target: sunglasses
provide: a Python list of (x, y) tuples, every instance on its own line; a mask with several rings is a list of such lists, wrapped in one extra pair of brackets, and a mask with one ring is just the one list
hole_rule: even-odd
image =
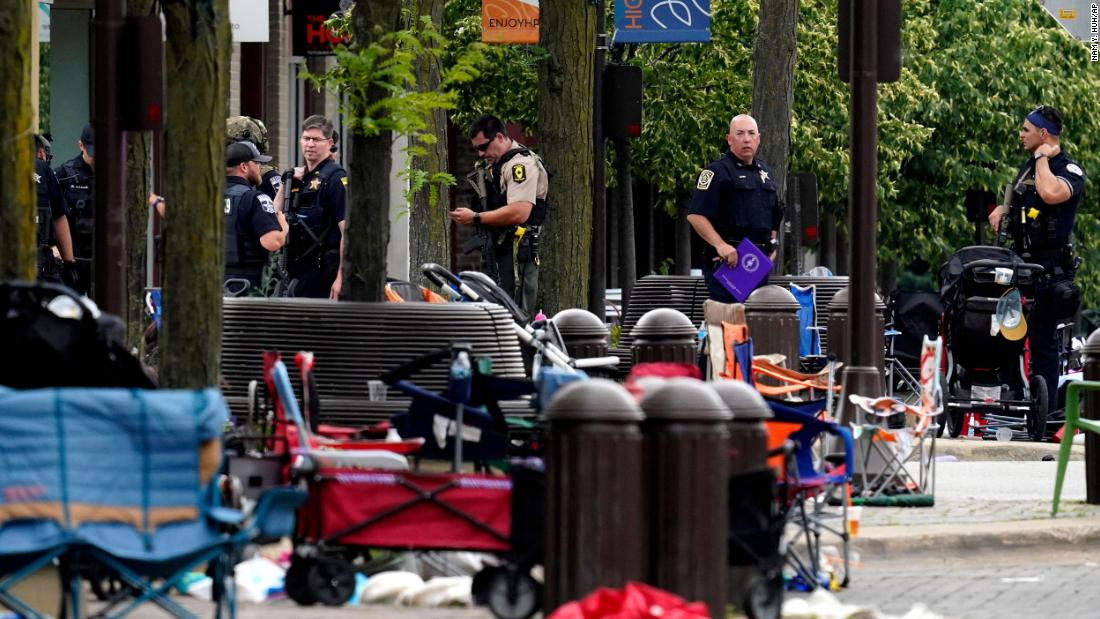
[(476, 150), (483, 153), (487, 151), (493, 140), (491, 139), (479, 144), (475, 145)]

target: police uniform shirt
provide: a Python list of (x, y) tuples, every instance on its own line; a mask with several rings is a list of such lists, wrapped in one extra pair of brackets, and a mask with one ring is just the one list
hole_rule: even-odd
[(69, 203), (69, 209), (78, 209), (79, 205), (72, 203), (72, 194), (86, 195), (89, 206), (94, 196), (94, 182), (95, 172), (83, 159), (82, 155), (78, 155), (72, 159), (64, 163), (55, 170), (56, 175)]
[[(34, 180), (36, 185), (37, 203), (38, 212), (36, 217), (39, 228), (39, 238), (44, 240), (52, 238), (52, 221), (67, 215), (67, 209), (60, 185), (54, 172), (45, 161), (35, 159), (35, 165)], [(46, 217), (47, 210), (50, 215)]]
[[(1070, 198), (1060, 204), (1045, 204), (1035, 188), (1035, 158), (1030, 158), (1020, 166), (1015, 183), (1017, 190), (1013, 195), (1013, 206), (1022, 206), (1026, 215), (1032, 207), (1040, 214), (1056, 217), (1055, 232), (1055, 242), (1061, 244), (1067, 243), (1072, 233), (1077, 208), (1081, 200), (1085, 183), (1084, 173), (1078, 164), (1068, 158), (1064, 151), (1060, 151), (1057, 155), (1048, 159), (1049, 169), (1056, 178), (1067, 185), (1071, 192)], [(1039, 240), (1041, 245), (1046, 239)]]
[[(273, 201), (263, 192), (252, 193), (252, 200), (241, 202), (239, 211), (236, 215), (237, 227), (237, 233), (244, 236), (248, 241), (250, 252), (258, 248), (266, 254), (259, 242), (260, 237), (269, 232), (282, 230)], [(246, 179), (235, 176), (228, 176), (226, 180), (227, 186), (237, 184), (252, 188)], [(231, 214), (226, 212), (227, 216)]]
[[(548, 191), (548, 181), (546, 172), (538, 158), (531, 154), (516, 154), (503, 164), (500, 171), (500, 190), (506, 199), (505, 204), (509, 204), (524, 201), (534, 205), (537, 199), (545, 199)], [(509, 149), (525, 148), (514, 139)]]
[[(781, 220), (776, 183), (769, 167), (757, 157), (749, 164), (744, 163), (727, 151), (722, 158), (712, 163), (700, 173), (688, 213), (705, 216), (723, 239), (734, 244), (747, 236), (754, 244), (765, 244), (771, 239), (771, 231), (778, 229)], [(714, 248), (707, 244), (704, 250), (713, 253)]]
[[(313, 169), (306, 172), (302, 180), (294, 182), (294, 187), (298, 189), (297, 202), (300, 217), (304, 218), (303, 222), (311, 228), (319, 232), (327, 229), (327, 235), (322, 239), (325, 249), (338, 249), (340, 244), (340, 233), (338, 224), (345, 219), (346, 209), (346, 195), (347, 173), (330, 157)], [(313, 205), (320, 206), (319, 212), (308, 212)]]

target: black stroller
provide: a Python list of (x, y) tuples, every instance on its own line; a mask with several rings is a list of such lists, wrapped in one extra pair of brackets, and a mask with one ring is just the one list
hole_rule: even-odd
[(999, 302), (1015, 288), (1019, 293), (1024, 322), (1032, 311), (1036, 285), (1044, 267), (1026, 262), (1008, 248), (985, 246), (970, 246), (958, 250), (940, 270), (941, 296), (945, 307), (942, 325), (945, 346), (945, 404), (947, 412), (947, 431), (952, 438), (962, 434), (966, 413), (981, 413), (984, 423), (974, 429), (977, 436), (995, 435), (1001, 428), (1008, 428), (1014, 438), (1025, 438), (1041, 442), (1045, 436), (1049, 388), (1042, 377), (1029, 375), (1027, 338), (1018, 333), (1010, 337), (996, 326)]

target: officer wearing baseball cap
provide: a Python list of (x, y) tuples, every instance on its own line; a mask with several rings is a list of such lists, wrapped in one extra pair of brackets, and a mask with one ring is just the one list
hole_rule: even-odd
[(77, 269), (78, 291), (86, 293), (90, 284), (92, 275), (91, 263), (93, 255), (94, 233), (94, 206), (95, 184), (94, 159), (94, 131), (90, 123), (84, 126), (77, 144), (80, 154), (56, 168), (55, 172), (69, 210), (73, 248)]
[(272, 199), (255, 187), (261, 183), (261, 165), (271, 161), (271, 157), (261, 154), (255, 144), (246, 140), (228, 145), (226, 151), (226, 183), (224, 207), (225, 221), (225, 280), (243, 280), (249, 282), (245, 290), (237, 290), (237, 294), (259, 294), (262, 273), (270, 252), (278, 251), (285, 242), (289, 226), (283, 214)]

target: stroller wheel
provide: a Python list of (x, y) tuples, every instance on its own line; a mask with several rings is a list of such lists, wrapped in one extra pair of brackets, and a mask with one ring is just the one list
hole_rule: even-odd
[(528, 574), (521, 571), (518, 566), (508, 565), (496, 572), (486, 587), (486, 595), (489, 609), (497, 619), (528, 619), (540, 609), (542, 593), (541, 586)]
[(1045, 439), (1046, 431), (1046, 424), (1048, 413), (1048, 389), (1044, 378), (1036, 375), (1029, 378), (1029, 386), (1031, 393), (1031, 407), (1027, 413), (1026, 424), (1030, 440), (1040, 442)]
[(310, 570), (316, 562), (315, 559), (294, 556), (285, 575), (284, 587), (288, 597), (299, 605), (304, 606), (316, 605), (317, 601), (309, 586), (308, 577)]
[(354, 593), (356, 585), (355, 571), (349, 563), (341, 556), (328, 556), (319, 558), (309, 570), (307, 578), (309, 589), (318, 602), (327, 606), (341, 606), (349, 600)]

